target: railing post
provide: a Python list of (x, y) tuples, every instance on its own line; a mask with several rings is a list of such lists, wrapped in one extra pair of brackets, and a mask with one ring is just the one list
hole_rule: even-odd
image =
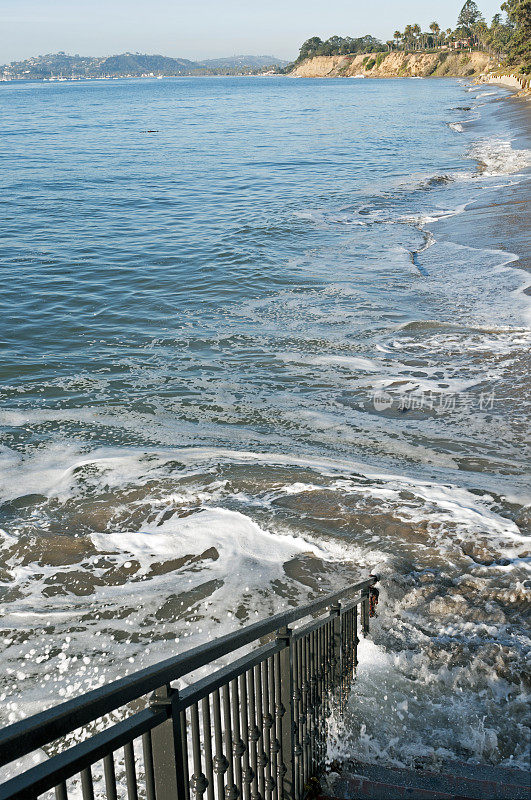
[(361, 616), (362, 630), (364, 637), (368, 636), (369, 632), (369, 589), (368, 587), (363, 590), (362, 595), (363, 599), (361, 605)]
[(276, 716), (280, 723), (280, 760), (278, 772), (278, 794), (279, 800), (296, 800), (294, 795), (295, 785), (294, 729), (293, 700), (292, 647), (291, 641), (292, 631), (286, 626), (277, 631), (277, 642), (285, 645), (279, 654), (279, 673), (277, 677), (279, 683), (280, 691), (277, 695), (277, 700), (280, 700), (280, 707), (276, 709)]
[(168, 708), (169, 719), (152, 730), (151, 734), (153, 758), (153, 766), (156, 796), (157, 800), (186, 800), (187, 794), (186, 780), (187, 768), (184, 763), (182, 730), (178, 702), (179, 696), (178, 691), (167, 685), (157, 690), (152, 696), (150, 704), (154, 708), (162, 706)]
[(332, 686), (335, 690), (340, 683), (341, 679), (341, 606), (339, 602), (330, 607), (330, 616), (332, 619), (332, 656), (331, 660), (332, 670)]

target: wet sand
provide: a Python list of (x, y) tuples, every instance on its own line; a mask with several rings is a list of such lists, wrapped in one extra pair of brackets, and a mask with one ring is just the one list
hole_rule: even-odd
[[(480, 201), (471, 203), (467, 208), (467, 214), (440, 220), (434, 229), (438, 240), (448, 240), (463, 245), (474, 246), (479, 241), (482, 247), (488, 247), (516, 254), (520, 260), (514, 263), (515, 267), (531, 270), (531, 249), (529, 245), (529, 180), (520, 180), (512, 185), (486, 192)], [(531, 100), (507, 96), (497, 101), (498, 112), (505, 117), (514, 135), (513, 145), (515, 149), (531, 149)]]

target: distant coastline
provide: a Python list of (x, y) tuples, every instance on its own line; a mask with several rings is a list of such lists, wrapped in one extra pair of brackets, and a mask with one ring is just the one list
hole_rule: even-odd
[(23, 80), (62, 81), (96, 79), (123, 78), (147, 78), (220, 75), (249, 75), (274, 74), (289, 63), (270, 55), (259, 56), (245, 55), (199, 61), (148, 54), (128, 53), (106, 57), (95, 57), (72, 55), (61, 53), (42, 55), (0, 67), (0, 81)]

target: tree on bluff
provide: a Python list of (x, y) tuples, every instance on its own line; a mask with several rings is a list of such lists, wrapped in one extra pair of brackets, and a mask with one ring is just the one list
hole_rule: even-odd
[(520, 64), (522, 71), (526, 74), (531, 74), (531, 0), (507, 0), (502, 4), (502, 9), (507, 12), (510, 22), (516, 27), (510, 40), (507, 52), (508, 59), (508, 64)]
[(380, 41), (373, 36), (367, 35), (357, 38), (347, 37), (343, 37), (335, 35), (324, 41), (316, 36), (312, 37), (302, 44), (299, 55), (295, 63), (299, 63), (308, 58), (319, 56), (342, 55), (382, 51), (387, 50), (387, 47)]
[(466, 0), (466, 1), (461, 10), (457, 22), (457, 28), (470, 28), (482, 19), (482, 15), (476, 3), (472, 0)]

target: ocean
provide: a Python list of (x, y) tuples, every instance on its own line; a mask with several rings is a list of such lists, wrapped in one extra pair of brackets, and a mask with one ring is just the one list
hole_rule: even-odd
[(360, 666), (342, 736), (329, 753), (395, 765), (434, 764), (453, 758), (528, 766), (529, 708), (525, 684), (529, 644), (529, 414), (529, 244), (525, 234), (531, 155), (526, 109), (502, 89), (454, 80), (380, 80), (211, 77), (46, 83), (12, 82), (0, 86), (2, 283), (0, 290), (0, 722), (12, 722), (107, 681), (375, 571), (381, 576), (379, 616), (360, 648)]

